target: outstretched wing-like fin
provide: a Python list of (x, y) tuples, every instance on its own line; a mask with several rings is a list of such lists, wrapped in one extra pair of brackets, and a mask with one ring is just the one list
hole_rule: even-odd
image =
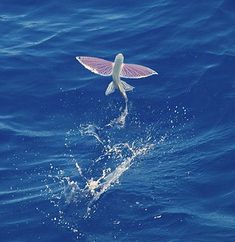
[(92, 72), (103, 76), (108, 76), (112, 75), (113, 63), (109, 61), (107, 61), (103, 59), (94, 57), (79, 56), (75, 58), (86, 68)]
[(143, 78), (151, 75), (158, 74), (157, 72), (147, 67), (141, 65), (131, 64), (123, 64), (122, 69), (120, 75), (120, 77), (127, 78), (135, 78), (133, 79)]

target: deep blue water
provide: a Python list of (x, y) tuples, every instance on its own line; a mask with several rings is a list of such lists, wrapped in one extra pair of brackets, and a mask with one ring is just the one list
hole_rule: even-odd
[[(0, 87), (0, 242), (51, 241), (159, 241), (163, 242), (202, 241), (234, 242), (235, 238), (235, 84), (234, 78), (235, 58), (235, 4), (234, 0), (189, 1), (185, 0), (119, 1), (101, 0), (79, 1), (13, 1), (1, 0), (0, 5)], [(126, 81), (135, 87), (134, 91), (128, 93), (128, 111), (122, 127), (117, 118), (123, 117), (125, 104), (118, 91), (108, 97), (103, 94), (111, 78), (94, 75), (76, 61), (75, 56), (94, 56), (113, 61), (116, 53), (124, 53), (125, 62), (144, 65), (158, 71), (159, 75), (146, 78)]]

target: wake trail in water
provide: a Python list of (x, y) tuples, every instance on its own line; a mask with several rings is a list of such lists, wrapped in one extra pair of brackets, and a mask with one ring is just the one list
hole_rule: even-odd
[(128, 157), (115, 168), (111, 173), (110, 169), (106, 174), (105, 170), (103, 174), (97, 181), (91, 181), (93, 182), (88, 184), (88, 190), (92, 192), (93, 196), (93, 197), (89, 204), (88, 209), (88, 213), (90, 209), (92, 204), (99, 199), (101, 195), (109, 189), (112, 185), (113, 184), (117, 183), (122, 174), (130, 168), (133, 163), (134, 159), (139, 155), (141, 155), (145, 154), (148, 150), (152, 148), (152, 144), (138, 149), (134, 149), (132, 146), (131, 148), (127, 142), (125, 145), (131, 152), (131, 155)]
[(165, 115), (163, 121), (155, 119), (153, 123), (146, 123), (138, 119), (135, 113), (130, 115), (130, 107), (128, 102), (126, 101), (118, 116), (110, 121), (102, 125), (95, 123), (88, 123), (80, 124), (78, 128), (69, 130), (65, 139), (65, 146), (68, 152), (64, 154), (69, 166), (58, 169), (51, 163), (51, 174), (48, 175), (47, 188), (47, 192), (50, 196), (50, 201), (56, 211), (56, 215), (51, 215), (51, 220), (69, 229), (80, 236), (79, 229), (84, 220), (92, 217), (96, 211), (99, 211), (100, 205), (102, 208), (102, 199), (106, 199), (105, 195), (108, 191), (119, 183), (123, 174), (136, 164), (137, 161), (145, 155), (148, 155), (147, 159), (153, 155), (156, 155), (154, 147), (158, 146), (158, 154), (165, 156), (166, 153), (174, 151), (174, 142), (179, 142), (182, 129), (188, 120), (186, 108), (176, 106), (172, 108), (167, 106), (165, 110), (161, 111), (159, 115)]
[(114, 119), (108, 124), (107, 123), (106, 127), (116, 127), (123, 128), (125, 126), (126, 118), (128, 114), (128, 100), (125, 100), (125, 107), (123, 111), (121, 112), (120, 116)]
[[(86, 179), (86, 184), (84, 188), (80, 189), (85, 193), (87, 197), (91, 197), (87, 207), (87, 216), (89, 215), (93, 204), (114, 184), (119, 182), (119, 179), (125, 171), (126, 172), (132, 165), (134, 160), (137, 156), (145, 154), (145, 153), (154, 146), (151, 144), (144, 144), (140, 146), (135, 146), (134, 142), (131, 143), (127, 142), (119, 143), (115, 143), (112, 145), (104, 139), (104, 140), (100, 137), (99, 132), (110, 127), (111, 128), (116, 128), (120, 129), (125, 127), (126, 119), (128, 115), (128, 101), (126, 100), (124, 108), (120, 115), (102, 128), (90, 124), (86, 126), (82, 126), (80, 131), (82, 135), (93, 136), (97, 140), (103, 145), (104, 151), (94, 162), (95, 166), (99, 166), (97, 163), (104, 161), (108, 164), (109, 168), (102, 168), (102, 174), (97, 178), (91, 177), (90, 179)], [(81, 172), (82, 170), (78, 163), (75, 163), (80, 175), (84, 177)], [(111, 167), (113, 163), (117, 164)]]
[[(93, 213), (97, 210), (97, 201), (111, 188), (120, 181), (121, 176), (134, 164), (136, 159), (148, 153), (155, 145), (155, 140), (152, 139), (151, 134), (152, 132), (147, 129), (143, 132), (134, 131), (137, 137), (128, 134), (128, 130), (125, 131), (126, 121), (129, 114), (128, 101), (126, 101), (125, 105), (118, 116), (106, 124), (100, 127), (96, 124), (81, 124), (78, 131), (71, 131), (67, 133), (66, 142), (66, 146), (69, 150), (71, 160), (75, 166), (71, 174), (65, 174), (65, 170), (59, 170), (55, 176), (51, 176), (56, 188), (48, 188), (48, 192), (52, 195), (51, 202), (59, 211), (59, 216), (57, 219), (59, 223), (74, 231), (78, 231), (77, 225), (74, 226), (74, 221), (71, 221), (71, 213), (80, 219), (85, 219), (90, 218)], [(86, 152), (86, 150), (95, 150), (94, 157), (84, 160), (77, 158), (75, 151), (81, 147), (76, 145), (76, 140), (83, 143), (85, 151), (86, 157), (93, 155)], [(71, 206), (76, 208), (70, 210)], [(76, 149), (73, 150), (74, 144)], [(78, 139), (78, 134), (81, 137)]]

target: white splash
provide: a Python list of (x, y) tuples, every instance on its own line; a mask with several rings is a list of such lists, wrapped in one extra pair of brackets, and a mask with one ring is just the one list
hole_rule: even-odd
[(138, 156), (146, 154), (149, 150), (153, 148), (154, 144), (148, 144), (138, 148), (131, 146), (127, 143), (124, 143), (126, 144), (122, 144), (131, 152), (131, 155), (130, 155), (123, 160), (112, 172), (111, 169), (109, 169), (103, 170), (103, 173), (101, 177), (94, 181), (92, 177), (90, 180), (89, 179), (85, 188), (86, 191), (91, 193), (93, 197), (89, 203), (88, 210), (87, 208), (88, 214), (93, 203), (99, 199), (101, 195), (107, 191), (114, 184), (119, 182), (119, 179), (123, 174), (126, 171), (132, 166), (134, 159)]
[[(149, 152), (158, 146), (158, 155), (165, 156), (165, 152), (172, 152), (173, 146), (173, 141), (178, 142), (178, 135), (175, 123), (179, 122), (180, 118), (187, 118), (185, 108), (181, 110), (177, 107), (172, 111), (169, 107), (169, 113), (166, 120), (170, 122), (167, 123), (169, 129), (158, 129), (163, 122), (154, 123), (146, 125), (140, 121), (136, 117), (130, 116), (130, 122), (137, 128), (133, 128), (131, 134), (125, 128), (129, 110), (127, 101), (119, 116), (111, 121), (107, 124), (100, 127), (96, 123), (91, 123), (80, 125), (79, 129), (71, 130), (67, 133), (65, 140), (65, 144), (68, 154), (65, 154), (62, 162), (62, 168), (55, 168), (59, 166), (54, 163), (50, 165), (51, 173), (48, 177), (47, 186), (47, 192), (50, 196), (50, 202), (55, 208), (58, 214), (51, 214), (52, 221), (69, 229), (78, 236), (80, 236), (82, 229), (79, 221), (91, 217), (96, 210), (99, 209), (98, 200), (102, 203), (102, 199), (105, 193), (111, 189), (121, 181), (122, 175), (137, 163), (139, 158), (148, 153), (148, 158), (156, 152)], [(162, 214), (156, 214), (153, 219), (161, 219)], [(88, 136), (96, 142), (87, 142), (87, 136)], [(82, 142), (82, 155), (78, 154), (80, 146)], [(184, 124), (178, 126), (179, 132)], [(86, 152), (86, 148), (92, 152), (90, 154)], [(166, 109), (161, 115), (168, 113)], [(64, 166), (64, 162), (68, 162), (68, 166)], [(82, 139), (77, 137), (83, 135)]]
[(123, 128), (125, 126), (126, 118), (128, 114), (128, 100), (125, 100), (125, 107), (123, 111), (121, 112), (120, 116), (114, 119), (108, 124), (107, 123), (106, 127), (112, 127)]
[[(78, 229), (70, 220), (71, 214), (75, 214), (77, 218), (82, 219), (90, 217), (96, 210), (96, 203), (102, 196), (106, 192), (119, 182), (121, 177), (135, 162), (137, 158), (149, 152), (154, 146), (155, 142), (151, 137), (147, 128), (144, 136), (142, 131), (136, 138), (125, 136), (125, 139), (118, 137), (118, 142), (116, 134), (118, 132), (122, 133), (120, 129), (124, 128), (126, 123), (126, 119), (129, 113), (128, 110), (128, 102), (125, 102), (124, 108), (118, 117), (102, 127), (92, 123), (80, 125), (79, 132), (72, 130), (66, 134), (68, 135), (65, 142), (70, 154), (66, 156), (72, 161), (75, 166), (75, 172), (73, 169), (72, 174), (73, 175), (66, 173), (67, 171), (58, 170), (57, 175), (52, 178), (56, 187), (51, 189), (50, 193), (54, 192), (51, 200), (55, 207), (60, 209), (62, 211), (68, 207), (74, 207), (76, 208), (68, 211), (68, 210), (58, 217), (58, 221), (68, 227), (73, 231)], [(79, 149), (76, 145), (76, 139), (79, 134), (83, 136), (89, 136), (98, 142), (98, 149), (100, 153), (99, 156), (85, 161), (81, 160), (77, 160), (73, 152), (74, 146)], [(93, 145), (92, 141), (90, 144)]]
[(91, 136), (95, 137), (98, 141), (99, 142), (102, 144), (104, 143), (102, 141), (98, 134), (98, 131), (101, 129), (95, 125), (91, 124), (87, 124), (89, 125), (81, 125), (80, 129), (80, 133), (83, 135)]

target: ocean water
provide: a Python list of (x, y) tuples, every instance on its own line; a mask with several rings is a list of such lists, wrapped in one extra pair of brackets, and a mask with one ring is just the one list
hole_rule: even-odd
[[(186, 242), (190, 241), (209, 242), (235, 242), (235, 82), (234, 78), (235, 58), (235, 2), (231, 0), (197, 1), (150, 0), (145, 1), (131, 0), (116, 1), (104, 0), (32, 1), (0, 0), (0, 62), (0, 209), (0, 242), (63, 241), (136, 241)], [(117, 53), (124, 53), (125, 62), (145, 65), (155, 70), (160, 74), (141, 79), (125, 79), (136, 88), (128, 94), (128, 100), (126, 104), (118, 91), (106, 97), (104, 93), (111, 78), (97, 75), (88, 71), (76, 60), (75, 56), (94, 56), (113, 61)]]

